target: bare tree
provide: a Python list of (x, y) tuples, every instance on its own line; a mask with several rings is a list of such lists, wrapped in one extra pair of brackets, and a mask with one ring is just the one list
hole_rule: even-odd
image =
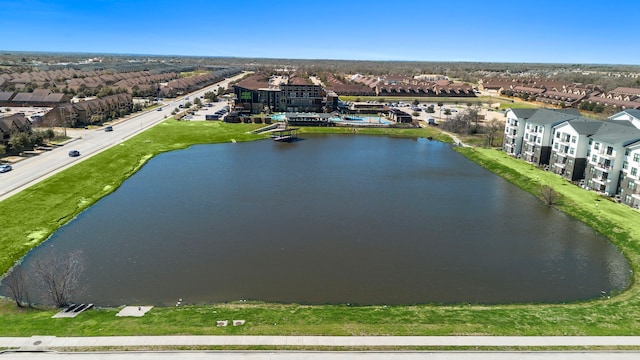
[(493, 147), (498, 133), (503, 129), (504, 129), (504, 125), (498, 120), (494, 119), (484, 126), (484, 132), (487, 139), (487, 143), (489, 147)]
[(551, 187), (549, 186), (543, 186), (541, 189), (541, 195), (545, 203), (549, 206), (551, 206), (557, 203), (560, 197), (560, 194)]
[(28, 294), (28, 290), (26, 286), (26, 279), (22, 267), (18, 264), (12, 268), (6, 277), (4, 278), (3, 282), (8, 291), (8, 295), (13, 299), (18, 307), (23, 307), (25, 304), (30, 307), (30, 303)]
[(59, 307), (63, 307), (69, 304), (72, 297), (78, 289), (79, 280), (84, 267), (82, 259), (82, 251), (77, 250), (67, 253), (58, 253), (54, 251), (47, 255), (43, 256), (34, 262), (34, 272), (37, 287), (42, 291), (49, 302)]

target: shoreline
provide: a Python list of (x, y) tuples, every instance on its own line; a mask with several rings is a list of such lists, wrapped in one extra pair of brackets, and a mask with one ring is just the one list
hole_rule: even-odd
[[(629, 225), (631, 215), (640, 221), (640, 213), (624, 209), (617, 204), (623, 220), (618, 224), (600, 216), (579, 219), (591, 213), (579, 210), (569, 214), (605, 235), (627, 258), (633, 271), (628, 289), (608, 299), (603, 298), (559, 304), (506, 304), (494, 305), (472, 304), (432, 304), (397, 306), (302, 305), (296, 304), (234, 303), (155, 308), (142, 320), (152, 316), (153, 321), (129, 321), (123, 328), (120, 320), (112, 319), (116, 311), (112, 308), (87, 312), (72, 321), (86, 325), (83, 334), (173, 334), (177, 333), (202, 334), (216, 333), (221, 330), (209, 325), (224, 313), (230, 313), (229, 318), (247, 318), (249, 326), (233, 329), (225, 329), (223, 333), (264, 334), (284, 334), (353, 335), (357, 334), (388, 335), (512, 334), (525, 335), (627, 335), (640, 333), (640, 302), (635, 278), (640, 262), (639, 230)], [(46, 239), (58, 228), (110, 192), (156, 154), (186, 147), (192, 144), (256, 140), (264, 138), (246, 133), (253, 127), (237, 124), (208, 123), (200, 125), (197, 131), (186, 131), (180, 122), (170, 121), (128, 140), (128, 144), (96, 158), (88, 167), (108, 162), (127, 153), (129, 165), (122, 171), (120, 162), (110, 169), (118, 169), (114, 178), (108, 180), (111, 187), (105, 191), (103, 180), (88, 189), (85, 185), (70, 190), (72, 195), (65, 193), (60, 203), (71, 201), (73, 205), (44, 223), (42, 217), (34, 231), (32, 222), (25, 224), (31, 231), (20, 230), (18, 238), (31, 239), (29, 250)], [(16, 309), (15, 304), (4, 300), (0, 305), (0, 334), (17, 335), (43, 333), (55, 335), (76, 334), (74, 330), (34, 319), (53, 314), (53, 310)], [(456, 147), (456, 151), (509, 181), (526, 185), (532, 178), (519, 173), (530, 172), (549, 182), (547, 173), (524, 164), (525, 172), (505, 167), (498, 172), (490, 160), (501, 156), (498, 150)], [(16, 206), (24, 199), (33, 199), (43, 187), (60, 186), (60, 182), (74, 181), (81, 168), (73, 168), (58, 176), (58, 181), (48, 180), (0, 203), (0, 210), (8, 211), (7, 206)], [(409, 137), (432, 137), (448, 143), (446, 136), (436, 129), (376, 129), (360, 129), (359, 134)], [(304, 133), (351, 134), (348, 129), (315, 129), (305, 129)], [(598, 212), (606, 211), (610, 205), (602, 202)], [(176, 328), (176, 321), (182, 322), (187, 319), (185, 327)], [(132, 155), (127, 152), (137, 147), (142, 151)], [(16, 252), (3, 252), (17, 259)], [(559, 183), (558, 188), (570, 189)], [(572, 199), (567, 205), (575, 205)], [(38, 206), (36, 210), (48, 210)], [(150, 147), (156, 150), (140, 148)]]

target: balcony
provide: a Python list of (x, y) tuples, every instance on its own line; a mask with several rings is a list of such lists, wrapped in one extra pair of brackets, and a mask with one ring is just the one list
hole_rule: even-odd
[(608, 161), (604, 161), (606, 162), (600, 162), (595, 164), (594, 167), (598, 170), (605, 171), (609, 171), (613, 170), (613, 163)]
[(600, 155), (601, 159), (602, 157), (607, 158), (613, 158), (616, 156), (616, 152), (610, 147), (608, 147), (604, 149), (602, 149), (597, 153)]
[(592, 181), (605, 185), (603, 184), (607, 184), (610, 180), (608, 178), (608, 173), (603, 173), (598, 176), (595, 176), (590, 180), (594, 180)]

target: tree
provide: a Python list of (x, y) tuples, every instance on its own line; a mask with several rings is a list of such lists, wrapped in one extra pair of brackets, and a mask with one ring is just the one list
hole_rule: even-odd
[(540, 192), (543, 200), (548, 206), (551, 206), (557, 203), (560, 197), (560, 194), (551, 187), (546, 185), (541, 188)]
[(484, 129), (485, 131), (485, 135), (487, 139), (487, 143), (489, 147), (493, 147), (497, 135), (504, 127), (497, 119), (493, 119), (486, 125)]
[(25, 275), (22, 269), (21, 265), (18, 264), (12, 268), (8, 275), (4, 278), (3, 282), (8, 292), (8, 294), (14, 301), (18, 307), (23, 307), (26, 303), (29, 307), (30, 304), (27, 287), (26, 286), (26, 280)]
[(84, 268), (82, 256), (82, 251), (78, 250), (65, 253), (58, 253), (54, 251), (39, 258), (34, 263), (33, 273), (35, 277), (37, 288), (41, 290), (48, 301), (58, 307), (64, 307), (68, 305), (78, 289), (80, 276)]
[(412, 103), (414, 106), (420, 105), (418, 104), (420, 103), (418, 99), (414, 99)]
[(8, 142), (13, 151), (17, 152), (21, 152), (26, 149), (31, 145), (28, 133), (22, 132), (16, 132), (11, 135)]
[(209, 91), (210, 92), (205, 92), (205, 94), (203, 95), (205, 99), (209, 100), (211, 102), (216, 102), (217, 100), (217, 96), (215, 92)]

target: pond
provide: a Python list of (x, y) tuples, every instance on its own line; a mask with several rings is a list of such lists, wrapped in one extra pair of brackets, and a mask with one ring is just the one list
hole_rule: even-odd
[(290, 144), (265, 141), (194, 146), (188, 149), (158, 155), (114, 192), (74, 219), (26, 257), (24, 267), (32, 266), (33, 260), (53, 249), (60, 252), (82, 249), (85, 263), (80, 294), (76, 300), (106, 306), (129, 304), (173, 305), (177, 302), (200, 304), (241, 300), (313, 304), (339, 303), (367, 304), (561, 302), (592, 298), (627, 288), (630, 274), (628, 263), (613, 245), (585, 225), (541, 203), (537, 199), (451, 150), (450, 145), (424, 139), (415, 140), (355, 135), (313, 136)]

